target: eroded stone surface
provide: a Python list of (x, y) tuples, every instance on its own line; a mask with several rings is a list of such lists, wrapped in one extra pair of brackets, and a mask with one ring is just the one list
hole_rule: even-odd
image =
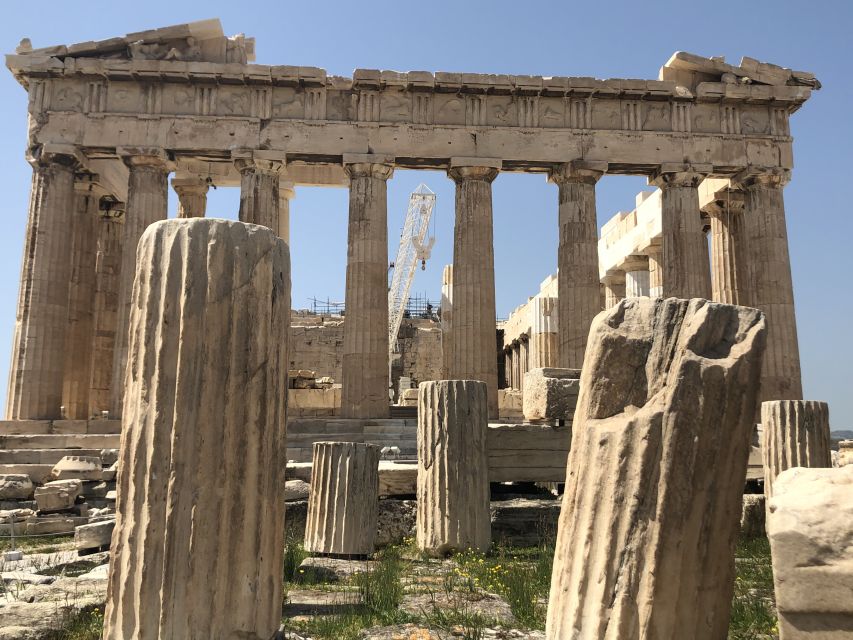
[(765, 335), (763, 315), (756, 310), (695, 300), (631, 298), (600, 314), (593, 323), (584, 362), (557, 541), (547, 621), (549, 639), (629, 637), (716, 639), (726, 636), (734, 579), (734, 556)]
[(782, 472), (776, 479), (773, 498), (769, 500), (767, 528), (771, 546), (776, 599), (781, 640), (840, 640), (853, 637), (853, 499), (853, 465), (838, 469), (814, 468), (793, 468)]
[(53, 468), (51, 472), (51, 477), (56, 480), (68, 479), (91, 480), (101, 480), (103, 472), (101, 458), (89, 456), (64, 456)]
[(0, 476), (0, 499), (5, 500), (25, 500), (33, 497), (34, 486), (29, 476), (24, 474), (4, 474)]
[(267, 228), (233, 221), (194, 218), (169, 220), (150, 225), (140, 240), (130, 318), (129, 351), (122, 444), (119, 460), (117, 518), (111, 546), (113, 553), (104, 637), (108, 640), (233, 637), (270, 638), (278, 628), (281, 614), (281, 572), (284, 543), (284, 503), (280, 494), (285, 482), (285, 398), (290, 297), (290, 268), (288, 246)]
[(527, 372), (524, 377), (523, 412), (526, 420), (534, 422), (550, 420), (571, 421), (575, 410), (579, 389), (580, 369), (537, 368)]
[(436, 556), (467, 549), (488, 550), (491, 540), (489, 506), (488, 466), (486, 452), (486, 433), (488, 409), (486, 383), (464, 379), (420, 383), (419, 392), (418, 431), (417, 520), (417, 545), (422, 550)]
[(78, 495), (80, 495), (82, 490), (82, 484), (80, 480), (74, 479), (67, 479), (48, 482), (34, 490), (34, 497), (40, 512), (44, 512), (59, 511), (69, 509), (73, 506)]

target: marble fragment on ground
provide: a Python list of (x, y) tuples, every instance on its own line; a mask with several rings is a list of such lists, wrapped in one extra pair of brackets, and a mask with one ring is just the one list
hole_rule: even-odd
[(771, 547), (776, 599), (779, 618), (780, 640), (845, 640), (853, 637), (853, 498), (853, 466), (848, 465), (842, 468), (792, 468), (782, 472), (776, 479), (774, 495), (769, 501), (767, 528)]

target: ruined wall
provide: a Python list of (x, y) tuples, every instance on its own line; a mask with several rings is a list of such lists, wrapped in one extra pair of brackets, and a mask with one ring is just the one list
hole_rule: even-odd
[[(342, 382), (342, 365), (344, 318), (337, 316), (323, 316), (307, 315), (303, 312), (293, 312), (291, 321), (290, 369), (302, 369), (316, 372), (317, 377), (330, 376), (337, 384)], [(400, 376), (408, 376), (416, 382), (441, 379), (442, 345), (439, 323), (422, 319), (405, 319), (402, 323), (398, 339), (400, 363), (395, 369), (395, 385)]]

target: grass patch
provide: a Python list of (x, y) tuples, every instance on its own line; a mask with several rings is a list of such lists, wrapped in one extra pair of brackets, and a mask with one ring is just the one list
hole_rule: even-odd
[(11, 538), (4, 535), (0, 540), (0, 552), (3, 552), (15, 549), (23, 551), (27, 553), (54, 553), (62, 550), (62, 547), (71, 548), (67, 546), (69, 542), (73, 542), (73, 534), (67, 534), (63, 535), (50, 535), (34, 537), (18, 536), (17, 534), (14, 539), (15, 544), (13, 548)]
[(50, 632), (46, 635), (44, 640), (100, 640), (102, 636), (104, 620), (103, 616), (103, 612), (101, 608), (88, 608), (79, 611), (69, 616), (60, 629)]
[(769, 541), (764, 537), (752, 539), (743, 539), (739, 541), (736, 553), (736, 573), (728, 640), (762, 640), (778, 637), (778, 624), (775, 606), (775, 598)]

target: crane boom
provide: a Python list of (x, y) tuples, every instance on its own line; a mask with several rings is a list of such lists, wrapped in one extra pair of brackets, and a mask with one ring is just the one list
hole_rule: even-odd
[(435, 195), (423, 182), (412, 192), (396, 258), (388, 296), (389, 320), (389, 353), (393, 353), (396, 349), (397, 336), (409, 298), (411, 285), (413, 280), (418, 259), (424, 261), (429, 258), (434, 241), (434, 237), (425, 243), (425, 239), (435, 203)]

